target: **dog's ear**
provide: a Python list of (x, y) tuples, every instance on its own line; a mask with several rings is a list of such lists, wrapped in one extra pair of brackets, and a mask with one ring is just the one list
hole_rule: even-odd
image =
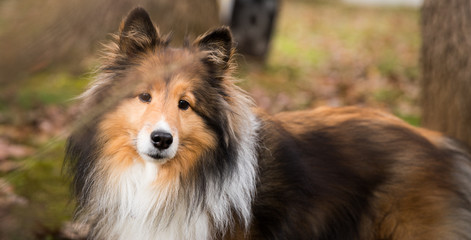
[(206, 33), (197, 38), (194, 43), (199, 49), (207, 53), (203, 61), (213, 67), (216, 72), (225, 72), (230, 66), (230, 62), (234, 51), (233, 47), (233, 43), (231, 31), (228, 27), (220, 27)]
[(147, 12), (143, 8), (137, 7), (131, 11), (128, 15), (122, 22), (120, 26), (119, 37), (119, 48), (121, 52), (129, 56), (132, 56), (150, 49), (154, 49), (159, 42), (159, 37), (158, 32), (151, 20)]

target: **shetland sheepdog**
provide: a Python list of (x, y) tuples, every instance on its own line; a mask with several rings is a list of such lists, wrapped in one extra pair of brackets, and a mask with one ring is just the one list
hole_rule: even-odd
[(410, 126), (398, 118), (376, 110), (352, 107), (326, 108), (269, 115), (257, 109), (245, 92), (234, 84), (234, 46), (230, 30), (224, 26), (208, 32), (179, 48), (170, 47), (168, 37), (161, 36), (145, 10), (136, 7), (123, 21), (115, 40), (107, 47), (104, 61), (94, 82), (81, 96), (82, 110), (78, 126), (69, 137), (66, 152), (66, 161), (73, 176), (73, 190), (78, 203), (77, 218), (91, 226), (89, 239), (364, 239), (471, 239), (471, 156), (452, 140), (438, 133)]

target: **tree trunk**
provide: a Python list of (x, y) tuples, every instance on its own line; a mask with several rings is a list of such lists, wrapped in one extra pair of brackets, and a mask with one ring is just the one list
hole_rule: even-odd
[(422, 12), (422, 37), (423, 41), (422, 52), (422, 71), (423, 75), (422, 86), (422, 123), (424, 127), (440, 131), (464, 142), (471, 146), (471, 21), (471, 0), (425, 0)]

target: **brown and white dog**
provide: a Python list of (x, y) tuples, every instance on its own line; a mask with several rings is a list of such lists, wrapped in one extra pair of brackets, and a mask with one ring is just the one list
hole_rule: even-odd
[(182, 48), (168, 47), (168, 40), (160, 36), (145, 10), (136, 7), (124, 20), (115, 42), (108, 46), (107, 55), (95, 81), (83, 95), (81, 122), (68, 140), (66, 161), (74, 177), (73, 186), (78, 205), (78, 218), (92, 225), (89, 239), (383, 239), (471, 239), (471, 161), (468, 153), (460, 149), (454, 141), (437, 133), (413, 127), (390, 115), (379, 111), (352, 107), (338, 108), (322, 108), (314, 110), (282, 113), (271, 116), (254, 109), (251, 99), (235, 85), (232, 77), (234, 49), (230, 29), (223, 27), (208, 32)]

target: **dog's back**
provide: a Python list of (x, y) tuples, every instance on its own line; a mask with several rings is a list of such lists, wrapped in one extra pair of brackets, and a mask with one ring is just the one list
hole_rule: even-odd
[(335, 109), (323, 108), (313, 111), (282, 113), (271, 117), (262, 115), (260, 177), (254, 208), (253, 238), (281, 239), (471, 239), (471, 184), (471, 163), (469, 155), (463, 151), (451, 140), (436, 133), (412, 127), (394, 117), (375, 110), (348, 107)]

